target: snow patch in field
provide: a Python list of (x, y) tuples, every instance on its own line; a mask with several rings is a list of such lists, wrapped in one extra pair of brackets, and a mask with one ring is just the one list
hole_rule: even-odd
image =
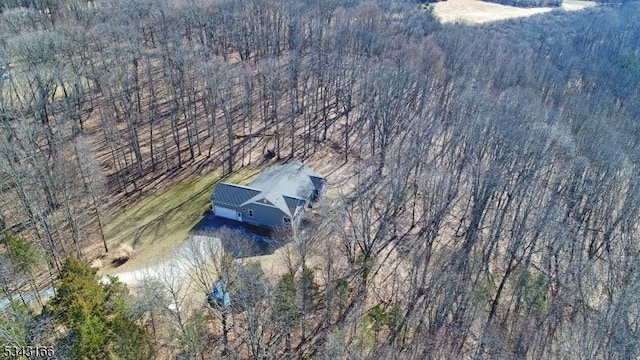
[(475, 0), (448, 0), (436, 3), (433, 6), (434, 13), (441, 22), (446, 23), (456, 22), (473, 23), (477, 24), (514, 18), (525, 17), (548, 12), (557, 9), (561, 9), (567, 11), (574, 11), (592, 7), (598, 5), (592, 1), (570, 0), (563, 1), (562, 6), (558, 8), (548, 7), (526, 8), (522, 8), (481, 1)]

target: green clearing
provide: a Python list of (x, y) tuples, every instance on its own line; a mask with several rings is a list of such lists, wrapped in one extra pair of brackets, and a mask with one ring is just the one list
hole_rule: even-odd
[(189, 232), (203, 217), (204, 212), (209, 209), (209, 199), (215, 185), (221, 180), (241, 184), (247, 184), (258, 174), (261, 168), (248, 168), (236, 172), (222, 179), (219, 171), (200, 177), (183, 181), (162, 192), (148, 197), (130, 206), (107, 220), (104, 231), (110, 245), (110, 249), (115, 249), (120, 244), (125, 244), (131, 246), (135, 252), (132, 258), (126, 263), (118, 268), (118, 272), (125, 271), (149, 265), (169, 255), (171, 250), (187, 238)]

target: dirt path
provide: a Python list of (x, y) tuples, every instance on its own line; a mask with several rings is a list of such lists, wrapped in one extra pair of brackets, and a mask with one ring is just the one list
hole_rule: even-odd
[[(550, 7), (528, 8), (521, 8), (492, 3), (475, 0), (448, 0), (434, 4), (434, 13), (443, 23), (460, 22), (475, 24), (483, 23), (521, 17), (526, 17), (551, 11), (555, 9)], [(560, 8), (566, 11), (574, 11), (596, 6), (596, 3), (591, 1), (571, 0), (565, 0)]]

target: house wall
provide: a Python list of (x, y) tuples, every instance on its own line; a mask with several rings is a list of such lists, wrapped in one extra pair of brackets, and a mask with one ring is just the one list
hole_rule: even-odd
[[(238, 212), (242, 213), (242, 222), (257, 226), (273, 228), (278, 228), (284, 225), (283, 219), (285, 215), (280, 209), (267, 205), (254, 203), (241, 208), (237, 208), (224, 204), (216, 205), (215, 200), (212, 204), (215, 213), (216, 207), (223, 207), (229, 209), (233, 209), (236, 213)], [(253, 217), (249, 217), (249, 210), (253, 209)], [(231, 220), (237, 220), (235, 217)]]
[[(243, 221), (250, 224), (258, 226), (264, 226), (272, 228), (277, 228), (284, 225), (283, 218), (285, 215), (280, 209), (266, 205), (255, 203), (248, 205), (241, 210), (243, 214)], [(253, 209), (253, 217), (249, 217), (249, 210)]]
[(304, 215), (304, 211), (306, 207), (307, 206), (302, 206), (304, 207), (300, 207), (294, 215), (293, 223), (293, 227), (296, 228), (298, 228), (299, 227), (302, 220), (302, 218)]

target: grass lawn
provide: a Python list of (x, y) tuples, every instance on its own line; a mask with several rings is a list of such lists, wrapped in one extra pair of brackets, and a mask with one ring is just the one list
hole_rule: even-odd
[(210, 207), (209, 199), (215, 184), (222, 180), (242, 184), (247, 184), (260, 172), (261, 168), (251, 168), (238, 171), (222, 179), (220, 172), (214, 172), (205, 176), (184, 181), (162, 192), (144, 199), (130, 206), (107, 220), (104, 230), (111, 250), (115, 248), (120, 244), (127, 244), (135, 250), (133, 257), (126, 263), (110, 272), (128, 271), (150, 265), (170, 255), (172, 249), (184, 241), (188, 236), (189, 231), (201, 220), (204, 212)]

